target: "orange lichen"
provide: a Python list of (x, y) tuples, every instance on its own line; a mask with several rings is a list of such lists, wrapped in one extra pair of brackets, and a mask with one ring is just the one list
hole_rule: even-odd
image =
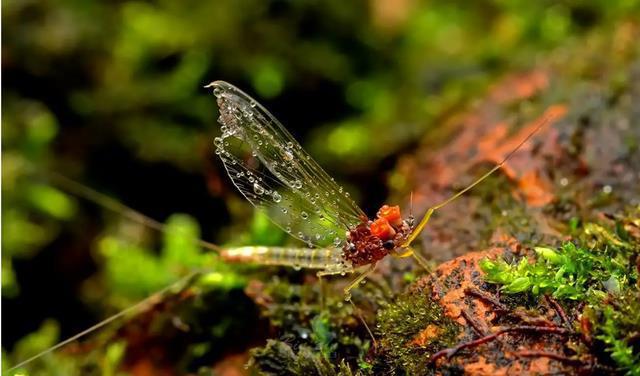
[(548, 180), (541, 177), (537, 171), (528, 171), (517, 181), (520, 194), (522, 194), (529, 205), (536, 207), (541, 207), (551, 202), (555, 195), (552, 193), (553, 187)]
[(427, 327), (416, 336), (414, 338), (410, 343), (419, 346), (425, 346), (429, 344), (432, 340), (439, 336), (442, 332), (441, 328), (430, 323)]
[(549, 84), (549, 78), (547, 73), (541, 70), (535, 70), (530, 72), (509, 77), (503, 82), (494, 87), (489, 96), (498, 103), (507, 103), (530, 98), (547, 88)]
[[(443, 307), (446, 315), (460, 324), (466, 326), (470, 325), (462, 315), (462, 309), (465, 307), (464, 300), (467, 295), (464, 290), (472, 287), (476, 287), (474, 280), (473, 272), (479, 270), (477, 262), (484, 258), (498, 255), (502, 251), (499, 247), (486, 252), (472, 252), (440, 265), (437, 270), (439, 274), (444, 276), (453, 275), (458, 275), (459, 277), (455, 286), (451, 285), (448, 286), (443, 278), (436, 279), (433, 284), (434, 298), (438, 300)], [(481, 300), (473, 300), (473, 316), (488, 322), (492, 320), (495, 314), (491, 309), (491, 307)]]

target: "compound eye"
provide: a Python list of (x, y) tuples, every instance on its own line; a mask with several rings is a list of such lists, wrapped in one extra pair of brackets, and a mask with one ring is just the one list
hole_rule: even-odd
[(384, 242), (383, 243), (383, 247), (388, 250), (391, 250), (395, 248), (395, 242), (392, 240), (388, 240)]

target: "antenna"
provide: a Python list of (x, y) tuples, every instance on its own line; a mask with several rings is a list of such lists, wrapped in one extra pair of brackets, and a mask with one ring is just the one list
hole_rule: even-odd
[(503, 160), (486, 173), (469, 185), (444, 201), (436, 205), (429, 208), (423, 218), (401, 247), (408, 248), (425, 227), (433, 213), (437, 210), (445, 206), (458, 198), (484, 180), (498, 170), (535, 134), (544, 126), (564, 113), (564, 109), (554, 106), (548, 110), (539, 123), (514, 149), (505, 156)]
[[(36, 172), (73, 194), (80, 197), (95, 203), (105, 208), (121, 215), (133, 221), (156, 230), (162, 233), (175, 233), (175, 229), (171, 231), (167, 229), (166, 225), (129, 207), (110, 197), (86, 186), (59, 173), (51, 171), (38, 171)], [(218, 253), (222, 251), (222, 248), (214, 244), (201, 239), (193, 240), (200, 246)]]

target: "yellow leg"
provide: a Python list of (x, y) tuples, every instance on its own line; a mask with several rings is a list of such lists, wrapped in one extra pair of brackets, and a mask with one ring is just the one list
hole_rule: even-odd
[(426, 259), (414, 250), (413, 247), (409, 246), (408, 247), (401, 249), (403, 253), (392, 253), (393, 258), (394, 257), (401, 258), (413, 257), (418, 263), (421, 266), (428, 272), (432, 271), (431, 270)]
[(377, 350), (377, 342), (374, 335), (367, 324), (362, 315), (360, 310), (350, 298), (349, 301), (353, 307), (356, 314), (366, 329), (372, 340), (373, 345), (374, 347), (374, 351)]
[(413, 249), (412, 256), (418, 263), (421, 266), (428, 272), (432, 271), (431, 270), (426, 259), (421, 255), (414, 250)]
[(375, 270), (377, 263), (373, 263), (375, 264), (372, 264), (363, 272), (351, 282), (348, 286), (344, 288), (345, 299), (346, 301), (350, 301), (351, 299), (351, 295), (350, 291), (355, 287), (370, 274)]
[(363, 317), (360, 310), (351, 299), (351, 290), (359, 285), (358, 284), (374, 271), (377, 265), (377, 263), (372, 264), (364, 271), (357, 277), (353, 280), (350, 283), (344, 290), (345, 296), (345, 300), (351, 303), (354, 309), (354, 311), (366, 329), (372, 340), (373, 345), (375, 350), (377, 348), (377, 343), (375, 338), (371, 330), (366, 322)]
[(320, 307), (321, 311), (324, 311), (325, 309), (325, 300), (324, 295), (325, 295), (323, 279), (322, 280), (322, 275), (319, 273), (317, 273), (319, 289), (320, 301)]

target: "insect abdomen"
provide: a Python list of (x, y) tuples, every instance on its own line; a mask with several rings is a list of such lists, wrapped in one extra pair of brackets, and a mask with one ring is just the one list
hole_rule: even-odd
[(249, 246), (245, 247), (229, 248), (222, 251), (221, 255), (224, 260), (228, 262), (241, 262), (254, 263), (268, 265), (275, 265), (288, 266), (296, 268), (323, 269), (333, 270), (350, 269), (343, 262), (341, 249), (331, 248), (319, 249), (257, 246)]

